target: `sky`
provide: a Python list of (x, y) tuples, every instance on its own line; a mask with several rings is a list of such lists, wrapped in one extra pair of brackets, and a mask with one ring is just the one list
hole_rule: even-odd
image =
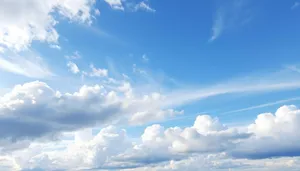
[(167, 170), (182, 171), (196, 170), (201, 171), (293, 171), (300, 170), (300, 106), (300, 33), (300, 0), (265, 0), (261, 1), (249, 0), (193, 0), (189, 1), (155, 0), (0, 0), (0, 171), (71, 171), (78, 170), (163, 171)]

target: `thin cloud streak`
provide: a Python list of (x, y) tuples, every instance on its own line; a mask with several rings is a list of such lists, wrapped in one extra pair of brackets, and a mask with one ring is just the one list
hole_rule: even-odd
[(299, 101), (300, 99), (300, 97), (296, 97), (294, 98), (293, 98), (282, 100), (277, 101), (263, 104), (249, 107), (235, 110), (230, 111), (219, 114), (222, 115), (228, 116), (226, 115), (231, 114), (235, 113), (248, 111), (252, 110), (257, 109), (268, 107), (276, 105), (290, 102), (295, 101)]
[(18, 54), (14, 54), (10, 55), (9, 53), (3, 54), (5, 55), (0, 55), (0, 70), (7, 72), (13, 73), (18, 75), (22, 75), (31, 78), (47, 78), (55, 76), (50, 70), (47, 65), (43, 60), (42, 58), (32, 52), (28, 52), (30, 53), (22, 56)]
[(192, 88), (188, 87), (183, 89), (176, 90), (166, 94), (164, 101), (159, 102), (162, 107), (168, 107), (172, 106), (178, 107), (186, 104), (205, 99), (209, 97), (213, 97), (221, 95), (237, 94), (238, 93), (242, 94), (243, 93), (264, 93), (278, 91), (283, 91), (296, 89), (300, 89), (300, 77), (298, 73), (292, 72), (289, 70), (283, 70), (278, 72), (253, 77), (249, 77), (240, 78), (217, 84), (200, 88)]
[[(263, 108), (272, 106), (280, 104), (282, 104), (294, 101), (300, 101), (300, 97), (296, 97), (294, 98), (293, 98), (282, 100), (277, 101), (263, 104), (258, 105), (245, 108), (234, 110), (226, 112), (224, 112), (218, 115), (218, 117), (229, 116), (228, 114), (238, 113), (240, 112), (251, 111), (251, 110)], [(156, 123), (163, 123), (171, 121), (179, 120), (183, 120), (187, 119), (194, 118), (198, 115), (202, 114), (215, 113), (211, 111), (207, 112), (200, 112), (196, 115), (192, 115), (177, 117), (164, 120)]]
[(218, 88), (218, 87), (207, 88), (200, 90), (183, 91), (178, 93), (178, 92), (172, 94), (168, 96), (166, 102), (162, 104), (165, 106), (180, 106), (195, 101), (202, 100), (206, 98), (211, 97), (228, 94), (241, 93), (257, 93), (261, 92), (262, 94), (263, 92), (278, 91), (296, 89), (300, 89), (300, 81), (296, 82), (278, 83), (263, 84), (261, 85), (239, 85), (231, 87), (222, 87)]
[(300, 2), (295, 2), (293, 6), (290, 8), (293, 10), (299, 7), (300, 6)]
[(212, 34), (208, 41), (208, 42), (212, 42), (219, 38), (225, 31), (239, 27), (241, 27), (250, 21), (252, 17), (252, 13), (249, 9), (251, 6), (250, 1), (246, 0), (239, 1), (235, 0), (230, 0), (225, 2), (221, 0), (217, 1), (219, 3), (213, 19), (213, 22), (211, 30), (212, 30)]
[(210, 39), (209, 38), (209, 42), (211, 42), (215, 40), (222, 34), (224, 27), (224, 20), (222, 12), (219, 10), (216, 18), (213, 25), (212, 30), (212, 35)]

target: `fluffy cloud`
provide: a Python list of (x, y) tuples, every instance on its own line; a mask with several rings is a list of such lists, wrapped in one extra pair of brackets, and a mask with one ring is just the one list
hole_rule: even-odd
[(123, 3), (122, 5), (122, 0), (104, 0), (106, 3), (110, 5), (112, 9), (119, 10), (124, 10)]
[(171, 118), (178, 115), (181, 115), (185, 112), (183, 111), (178, 111), (171, 109), (167, 110), (162, 110), (156, 111), (158, 110), (150, 111), (143, 111), (135, 113), (134, 113), (130, 119), (130, 123), (138, 124), (142, 124), (150, 120), (153, 121), (159, 121), (164, 119), (165, 118)]
[(91, 71), (90, 72), (84, 71), (82, 71), (82, 76), (85, 77), (83, 76), (94, 77), (99, 77), (97, 78), (103, 77), (107, 77), (108, 75), (108, 70), (103, 68), (104, 69), (100, 68), (96, 68), (92, 63), (90, 66)]
[[(78, 92), (70, 93), (61, 93), (50, 88), (46, 83), (36, 81), (20, 85), (15, 86), (11, 92), (4, 95), (0, 100), (0, 135), (1, 139), (8, 139), (13, 141), (46, 136), (52, 136), (62, 132), (74, 130), (99, 124), (102, 125), (108, 122), (114, 123), (121, 122), (124, 124), (129, 122), (133, 124), (151, 121), (152, 114), (159, 111), (154, 102), (155, 98), (145, 100), (145, 96), (139, 97), (132, 94), (132, 88), (122, 89), (106, 87), (101, 85), (89, 86), (83, 85)], [(142, 112), (145, 110), (153, 111), (153, 113), (144, 114), (140, 120), (135, 117), (134, 113)], [(165, 117), (160, 115), (159, 120)], [(147, 121), (147, 116), (150, 116)], [(157, 120), (157, 117), (152, 118)]]
[(135, 10), (142, 10), (150, 12), (154, 12), (152, 13), (156, 12), (156, 10), (150, 7), (148, 3), (147, 5), (147, 1), (141, 1), (143, 2), (138, 3), (135, 8), (137, 9)]
[(80, 72), (80, 71), (77, 65), (74, 63), (70, 61), (67, 63), (67, 66), (72, 73), (76, 74)]
[[(37, 81), (16, 86), (10, 93), (3, 96), (0, 101), (0, 117), (1, 128), (0, 134), (2, 138), (21, 139), (27, 137), (39, 137), (51, 133), (56, 133), (62, 130), (70, 130), (77, 129), (85, 125), (95, 124), (106, 120), (112, 117), (122, 109), (120, 102), (114, 99), (113, 92), (105, 92), (104, 88), (98, 85), (91, 87), (83, 86), (79, 91), (72, 94), (69, 93), (63, 94), (56, 92), (44, 83)], [(17, 118), (22, 118), (21, 120)]]
[[(14, 168), (27, 169), (41, 168), (46, 170), (83, 168), (106, 169), (128, 169), (133, 171), (144, 170), (176, 170), (180, 171), (185, 170), (226, 170), (230, 169), (247, 170), (263, 170), (267, 171), (276, 170), (292, 170), (300, 167), (300, 160), (296, 152), (291, 155), (283, 155), (283, 158), (277, 159), (272, 159), (250, 160), (267, 157), (254, 157), (252, 155), (261, 156), (268, 152), (268, 157), (278, 157), (289, 149), (296, 149), (299, 138), (296, 132), (299, 124), (299, 110), (294, 106), (283, 106), (276, 111), (275, 115), (269, 114), (263, 114), (259, 115), (254, 123), (249, 125), (245, 132), (234, 128), (230, 128), (220, 123), (218, 119), (205, 115), (198, 116), (192, 126), (184, 128), (176, 127), (165, 128), (157, 124), (145, 128), (144, 132), (138, 139), (129, 137), (125, 130), (116, 128), (115, 126), (109, 126), (102, 129), (95, 135), (92, 134), (92, 129), (86, 129), (71, 133), (73, 139), (68, 138), (59, 142), (37, 143), (31, 143), (27, 149), (17, 148), (9, 153), (2, 153), (11, 155), (2, 156), (2, 166)], [(293, 155), (293, 159), (288, 157)]]
[(47, 0), (43, 1), (37, 0), (22, 1), (14, 0), (7, 1), (0, 1), (0, 46), (18, 51), (28, 48), (33, 40), (44, 42), (52, 43), (56, 44), (58, 41), (59, 35), (55, 28), (55, 26), (58, 22), (55, 16), (57, 13), (61, 16), (69, 20), (78, 22), (91, 23), (91, 13), (92, 7), (96, 0)]
[(149, 2), (148, 0), (141, 1), (137, 3), (133, 1), (121, 0), (104, 0), (111, 8), (115, 10), (119, 10), (123, 11), (128, 10), (133, 12), (141, 10), (144, 11), (148, 12), (152, 12), (152, 13), (156, 12), (156, 10), (150, 7)]
[(106, 77), (108, 74), (108, 70), (107, 69), (95, 68), (94, 65), (90, 65), (90, 67), (92, 70), (92, 72), (90, 74), (91, 77)]
[[(126, 131), (122, 129), (118, 129), (112, 125), (102, 129), (97, 135), (92, 136), (92, 129), (87, 129), (73, 133), (74, 137), (74, 140), (65, 140), (55, 145), (51, 143), (42, 144), (32, 143), (28, 148), (14, 151), (12, 153), (14, 157), (18, 158), (17, 165), (21, 168), (41, 168), (46, 170), (61, 169), (88, 168), (111, 169), (118, 169), (142, 167), (146, 165), (159, 164), (172, 160), (176, 161), (181, 160), (185, 160), (189, 155), (191, 151), (187, 149), (177, 149), (176, 142), (180, 141), (185, 144), (198, 142), (200, 147), (193, 146), (194, 150), (193, 151), (200, 154), (206, 152), (218, 153), (220, 150), (217, 144), (225, 144), (229, 141), (237, 140), (241, 136), (235, 136), (235, 139), (230, 136), (225, 136), (221, 135), (219, 140), (209, 137), (205, 139), (196, 139), (200, 136), (207, 136), (211, 133), (206, 131), (206, 135), (199, 134), (194, 126), (183, 129), (177, 127), (165, 129), (159, 125), (153, 125), (146, 128), (139, 140), (135, 141), (126, 135)], [(207, 122), (213, 123), (213, 119), (209, 117), (204, 116), (204, 118), (208, 119)], [(210, 143), (211, 148), (209, 150), (206, 143)], [(212, 125), (211, 130), (215, 130), (215, 125)], [(42, 149), (52, 149), (50, 150), (39, 151)], [(203, 152), (202, 148), (207, 148)], [(235, 132), (233, 135), (237, 135)], [(223, 141), (218, 141), (222, 139)]]
[[(165, 100), (166, 96), (158, 93), (152, 93), (142, 96), (135, 93), (134, 88), (127, 82), (123, 82), (111, 84), (107, 87), (105, 85), (83, 86), (75, 93), (63, 93), (56, 91), (45, 83), (36, 81), (17, 86), (8, 93), (0, 98), (0, 150), (2, 159), (1, 166), (25, 169), (41, 168), (46, 170), (84, 168), (114, 169), (179, 170), (185, 167), (198, 170), (195, 164), (201, 162), (202, 168), (224, 169), (233, 168), (247, 168), (254, 167), (261, 168), (268, 164), (269, 169), (275, 166), (282, 168), (298, 166), (298, 160), (293, 160), (287, 157), (299, 157), (299, 136), (300, 110), (295, 106), (282, 106), (273, 114), (269, 113), (259, 114), (253, 124), (246, 125), (241, 129), (226, 126), (217, 119), (207, 115), (201, 115), (196, 118), (194, 124), (188, 127), (174, 127), (166, 128), (157, 124), (146, 127), (143, 134), (138, 138), (133, 138), (127, 135), (126, 131), (115, 126), (125, 124), (141, 124), (161, 120), (165, 118), (183, 114), (183, 111), (178, 111), (171, 109), (161, 109), (160, 102)], [(286, 157), (286, 161), (280, 164), (274, 163), (268, 158)], [(103, 128), (99, 133), (95, 135), (92, 127), (103, 127), (108, 123), (115, 125)], [(253, 162), (252, 159), (263, 159), (266, 163)], [(216, 160), (213, 156), (219, 156)], [(66, 136), (70, 134), (72, 138)]]
[[(260, 114), (255, 121), (255, 123), (251, 124), (248, 128), (249, 133), (253, 133), (255, 136), (241, 144), (237, 149), (233, 151), (233, 157), (244, 158), (259, 159), (264, 158), (281, 157), (300, 156), (300, 146), (298, 142), (300, 141), (300, 134), (298, 131), (300, 128), (300, 110), (296, 106), (292, 105), (290, 106), (283, 106), (278, 109), (275, 114), (269, 113)], [(256, 145), (250, 145), (254, 143)]]
[(81, 56), (78, 51), (76, 51), (71, 55), (66, 55), (65, 58), (69, 60), (76, 60), (81, 58)]

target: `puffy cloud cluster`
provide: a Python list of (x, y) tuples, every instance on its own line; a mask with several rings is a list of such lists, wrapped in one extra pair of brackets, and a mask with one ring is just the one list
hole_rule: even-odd
[(120, 10), (122, 11), (126, 10), (135, 11), (142, 10), (148, 12), (156, 12), (156, 10), (149, 6), (149, 0), (145, 0), (141, 1), (138, 3), (136, 1), (126, 0), (104, 0), (112, 9), (116, 10)]
[[(27, 149), (16, 150), (12, 153), (16, 160), (19, 168), (41, 168), (46, 170), (61, 169), (87, 168), (114, 169), (137, 168), (167, 162), (171, 160), (176, 161), (187, 159), (191, 153), (203, 154), (210, 153), (215, 153), (217, 154), (223, 150), (220, 145), (226, 146), (232, 144), (234, 140), (242, 139), (248, 137), (236, 132), (233, 132), (222, 135), (221, 131), (229, 130), (225, 127), (220, 130), (215, 129), (221, 124), (207, 115), (199, 116), (194, 126), (182, 129), (178, 127), (165, 129), (159, 125), (153, 125), (146, 128), (140, 139), (135, 141), (127, 135), (125, 130), (110, 126), (104, 128), (95, 136), (92, 135), (92, 129), (87, 129), (80, 131), (74, 132), (74, 140), (65, 140), (57, 144), (53, 143), (39, 144), (31, 144)], [(197, 121), (204, 120), (212, 125), (205, 125), (202, 127)], [(204, 126), (207, 131), (203, 134)], [(215, 135), (210, 137), (211, 133)], [(40, 151), (41, 148), (45, 150)], [(22, 158), (21, 156), (27, 156)]]
[[(74, 137), (57, 142), (37, 143), (31, 143), (27, 149), (17, 149), (1, 157), (0, 165), (16, 169), (34, 169), (38, 168), (46, 170), (65, 169), (71, 170), (76, 168), (87, 169), (126, 169), (134, 171), (145, 170), (176, 170), (180, 171), (185, 170), (226, 170), (230, 169), (245, 170), (249, 171), (253, 170), (263, 170), (267, 171), (276, 170), (291, 170), (299, 168), (300, 161), (297, 154), (289, 155), (282, 155), (282, 158), (253, 160), (252, 154), (260, 155), (267, 151), (269, 156), (259, 158), (278, 157), (277, 151), (286, 151), (286, 147), (292, 149), (297, 147), (295, 134), (299, 112), (295, 106), (283, 106), (276, 111), (275, 115), (265, 114), (258, 115), (256, 122), (248, 126), (247, 131), (239, 131), (235, 128), (230, 128), (220, 123), (218, 119), (205, 115), (198, 116), (192, 126), (184, 128), (176, 127), (165, 128), (157, 124), (145, 128), (144, 132), (138, 139), (130, 137), (124, 129), (120, 129), (114, 126), (109, 126), (102, 129), (95, 135), (92, 134), (92, 129), (84, 129), (70, 134)], [(281, 124), (286, 124), (293, 125), (286, 129), (280, 128)], [(289, 141), (295, 139), (293, 143), (287, 144), (285, 142)], [(283, 130), (283, 133), (277, 130)], [(271, 139), (273, 142), (270, 146)]]
[[(81, 169), (95, 167), (100, 167), (104, 166), (108, 167), (107, 163), (110, 163), (110, 157), (120, 153), (132, 144), (127, 140), (126, 130), (117, 129), (113, 126), (109, 126), (102, 129), (99, 133), (94, 136), (92, 133), (92, 129), (87, 129), (76, 132), (73, 134), (74, 140), (64, 140), (60, 142), (40, 143), (33, 143), (27, 148), (26, 148), (10, 153), (13, 154), (1, 157), (15, 162), (5, 162), (15, 168), (28, 169), (35, 169), (39, 168), (45, 170), (68, 169), (72, 170), (76, 168), (77, 169)], [(0, 165), (0, 169), (1, 167), (4, 165)]]
[(235, 129), (228, 128), (218, 122), (218, 120), (214, 119), (207, 115), (202, 115), (197, 117), (196, 121), (192, 127), (183, 128), (177, 127), (173, 127), (165, 129), (160, 125), (153, 125), (146, 128), (141, 138), (142, 143), (135, 146), (129, 153), (119, 156), (119, 158), (145, 164), (158, 163), (171, 160), (178, 160), (182, 159), (187, 156), (194, 153), (217, 153), (225, 151), (230, 149), (234, 147), (237, 141), (248, 138), (251, 134), (246, 133), (242, 133)]
[(105, 0), (106, 3), (110, 5), (112, 9), (119, 10), (124, 10), (124, 9), (123, 5), (122, 0)]
[(98, 85), (92, 87), (84, 86), (77, 92), (70, 94), (71, 93), (61, 94), (60, 92), (56, 92), (45, 83), (37, 81), (16, 86), (10, 93), (3, 96), (0, 101), (0, 123), (1, 127), (0, 132), (1, 138), (10, 138), (13, 140), (29, 137), (40, 137), (47, 134), (58, 133), (63, 130), (72, 130), (82, 128), (80, 127), (91, 125), (107, 120), (117, 114), (118, 114), (122, 107), (120, 103), (116, 98), (113, 92), (105, 92), (104, 88)]
[(248, 130), (249, 132), (254, 134), (255, 136), (243, 143), (237, 150), (233, 151), (233, 156), (237, 157), (246, 158), (256, 159), (276, 157), (281, 157), (285, 156), (287, 157), (300, 156), (300, 146), (298, 142), (300, 141), (300, 134), (298, 130), (300, 129), (300, 111), (294, 104), (289, 106), (282, 106), (276, 111), (274, 115), (271, 113), (266, 113), (258, 115), (257, 118), (253, 124), (249, 125)]
[(68, 70), (74, 74), (76, 74), (80, 72), (80, 71), (77, 65), (73, 62), (69, 61), (67, 64), (67, 67), (70, 69)]
[(86, 23), (91, 23), (91, 13), (93, 10), (93, 5), (95, 4), (95, 0), (42, 0), (44, 1), (36, 0), (29, 0), (25, 1), (13, 0), (5, 0), (0, 2), (0, 46), (18, 51), (25, 49), (29, 47), (32, 41), (37, 40), (35, 41), (47, 42), (51, 44), (56, 44), (58, 40), (59, 35), (55, 27), (58, 22), (57, 15), (67, 19), (71, 21)]
[[(65, 131), (72, 131), (87, 127), (99, 125), (104, 125), (108, 122), (113, 123), (120, 123), (125, 124), (129, 122), (135, 124), (163, 119), (164, 115), (157, 118), (155, 111), (165, 113), (174, 112), (173, 117), (177, 113), (182, 113), (170, 109), (165, 111), (157, 108), (154, 104), (155, 98), (146, 98), (147, 96), (139, 97), (132, 95), (133, 90), (131, 86), (114, 90), (101, 85), (89, 86), (83, 85), (78, 92), (70, 93), (63, 93), (54, 90), (45, 83), (37, 81), (20, 85), (15, 86), (11, 92), (6, 94), (0, 98), (0, 135), (1, 139), (7, 139), (14, 141), (30, 138), (38, 138), (46, 136), (53, 136)], [(135, 113), (145, 113), (142, 118), (137, 118)], [(146, 113), (143, 111), (153, 111), (153, 113)], [(123, 85), (129, 85), (127, 82)], [(150, 119), (146, 120), (147, 116)]]
[[(10, 168), (14, 170), (39, 168), (47, 170), (83, 168), (106, 169), (185, 170), (182, 168), (189, 168), (193, 170), (199, 170), (199, 168), (211, 168), (217, 170), (233, 168), (261, 168), (267, 166), (271, 168), (291, 168), (299, 166), (298, 158), (300, 146), (298, 144), (299, 140), (300, 110), (294, 105), (281, 107), (274, 113), (265, 113), (258, 115), (253, 124), (246, 125), (241, 129), (226, 126), (217, 119), (207, 115), (201, 115), (196, 118), (194, 124), (188, 127), (175, 127), (165, 128), (161, 125), (156, 124), (146, 127), (143, 134), (137, 138), (130, 137), (122, 127), (128, 124), (143, 124), (149, 122), (153, 122), (178, 115), (182, 115), (184, 111), (178, 111), (171, 109), (164, 109), (160, 106), (160, 102), (166, 100), (165, 96), (158, 93), (152, 93), (144, 95), (137, 95), (129, 82), (110, 83), (110, 88), (104, 85), (83, 86), (75, 93), (62, 93), (55, 90), (43, 82), (36, 81), (15, 86), (11, 91), (0, 98), (0, 149), (1, 155), (0, 166)], [(269, 158), (285, 158), (285, 162), (277, 163)], [(93, 127), (104, 127), (97, 134), (93, 134)], [(251, 159), (262, 159), (256, 162)], [(107, 126), (108, 123), (115, 126)]]

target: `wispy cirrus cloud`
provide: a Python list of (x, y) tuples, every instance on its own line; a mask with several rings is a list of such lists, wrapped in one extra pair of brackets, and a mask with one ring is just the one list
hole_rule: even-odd
[(226, 116), (231, 114), (238, 113), (242, 112), (249, 111), (262, 108), (268, 107), (280, 104), (284, 104), (289, 103), (295, 101), (300, 101), (300, 97), (297, 97), (288, 99), (280, 100), (273, 102), (266, 103), (254, 106), (244, 108), (230, 111), (221, 113), (220, 115)]
[(0, 53), (0, 70), (16, 74), (21, 75), (32, 78), (45, 78), (54, 76), (54, 75), (42, 58), (36, 54), (32, 52), (27, 51), (25, 55), (20, 55), (16, 53), (6, 53), (2, 55)]
[(176, 91), (173, 90), (172, 92), (166, 95), (168, 100), (166, 100), (160, 104), (163, 105), (170, 106), (178, 106), (186, 104), (195, 101), (202, 100), (207, 98), (221, 95), (241, 93), (262, 93), (278, 91), (291, 90), (300, 88), (300, 75), (288, 69), (281, 69), (283, 70), (276, 71), (271, 73), (250, 75), (243, 77), (231, 79), (223, 83), (217, 83), (213, 85), (203, 86), (199, 88), (191, 87), (182, 88)]
[(217, 39), (227, 30), (241, 26), (248, 22), (251, 18), (252, 17), (250, 8), (250, 4), (248, 0), (230, 0), (225, 2), (223, 1), (217, 1), (219, 0), (216, 1), (218, 5), (213, 20), (212, 30), (212, 34), (208, 42), (212, 42)]
[(300, 2), (295, 2), (291, 8), (293, 10), (299, 7), (300, 6)]
[(135, 6), (136, 11), (137, 10), (143, 10), (148, 12), (152, 12), (153, 13), (157, 11), (151, 7), (150, 6), (148, 3), (148, 1), (143, 1), (139, 3)]
[(220, 11), (218, 11), (216, 15), (216, 17), (213, 24), (212, 31), (212, 35), (210, 39), (208, 40), (211, 42), (215, 40), (221, 35), (224, 30), (224, 14)]

